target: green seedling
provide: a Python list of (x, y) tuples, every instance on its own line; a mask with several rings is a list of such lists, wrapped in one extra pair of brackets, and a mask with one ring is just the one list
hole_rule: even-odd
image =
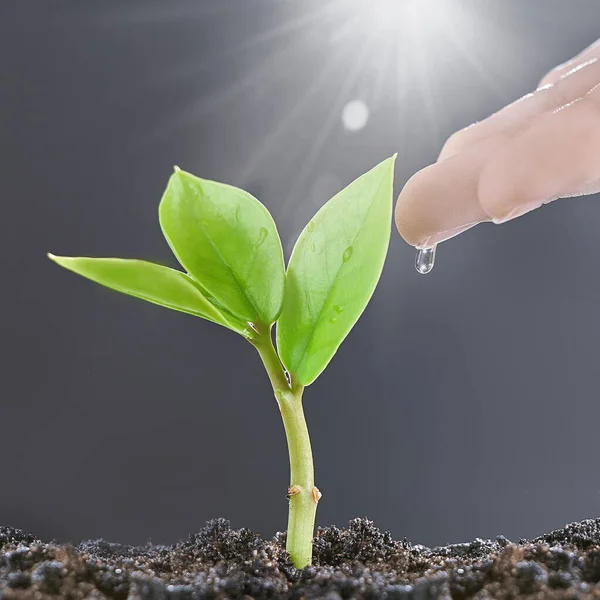
[[(286, 272), (281, 242), (274, 221), (266, 208), (251, 195), (235, 187), (198, 178), (176, 167), (160, 203), (159, 218), (163, 234), (185, 272), (140, 260), (48, 256), (65, 268), (114, 290), (211, 321), (238, 333), (256, 348), (267, 371), (282, 417), (288, 444), (290, 465), (289, 510), (287, 549), (296, 567), (303, 568), (311, 563), (315, 513), (321, 494), (315, 486), (312, 451), (302, 404), (303, 390), (321, 374), (365, 308), (374, 291), (382, 270), (390, 238), (394, 157), (386, 160), (356, 180), (326, 203), (302, 231), (293, 250)], [(277, 352), (273, 344), (272, 327), (276, 322)]]

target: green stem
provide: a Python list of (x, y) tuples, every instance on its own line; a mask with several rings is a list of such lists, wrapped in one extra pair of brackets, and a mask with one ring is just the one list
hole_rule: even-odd
[(260, 355), (270, 379), (281, 413), (287, 439), (290, 463), (289, 514), (286, 548), (296, 568), (303, 568), (310, 565), (312, 560), (312, 543), (316, 511), (320, 493), (314, 485), (314, 471), (311, 444), (302, 404), (303, 387), (290, 384), (275, 349), (269, 332), (252, 340)]

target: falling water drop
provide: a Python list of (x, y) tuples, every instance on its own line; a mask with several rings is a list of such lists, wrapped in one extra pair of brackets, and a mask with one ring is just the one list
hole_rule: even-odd
[(435, 261), (436, 250), (437, 246), (432, 246), (434, 247), (428, 248), (418, 249), (416, 254), (415, 265), (416, 270), (421, 274), (427, 274), (433, 269)]

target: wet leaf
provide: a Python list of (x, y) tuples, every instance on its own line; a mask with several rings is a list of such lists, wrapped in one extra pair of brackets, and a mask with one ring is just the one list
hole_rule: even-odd
[(276, 321), (281, 310), (284, 288), (284, 267), (282, 247), (273, 219), (265, 207), (247, 192), (231, 186), (198, 178), (181, 170), (176, 170), (169, 182), (161, 202), (159, 213), (162, 230), (173, 251), (182, 265), (200, 284), (206, 292), (231, 313), (243, 321), (269, 323)]
[(295, 246), (288, 266), (284, 307), (277, 325), (277, 343), (281, 360), (295, 379), (304, 386), (312, 383), (325, 368), (363, 311), (374, 291), (382, 270), (389, 242), (391, 227), (394, 157), (384, 161), (348, 186), (322, 207), (302, 232)]
[(243, 324), (224, 315), (204, 297), (194, 280), (184, 273), (159, 265), (144, 261), (112, 258), (62, 257), (49, 254), (49, 258), (61, 266), (93, 281), (120, 292), (175, 310), (201, 317), (222, 325), (241, 333), (245, 330)]

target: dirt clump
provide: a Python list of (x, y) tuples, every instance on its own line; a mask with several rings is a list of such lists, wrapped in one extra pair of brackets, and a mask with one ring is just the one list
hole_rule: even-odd
[(102, 540), (84, 542), (76, 546), (45, 543), (18, 529), (0, 527), (0, 597), (4, 600), (60, 598), (72, 599), (159, 600), (310, 599), (339, 600), (348, 599), (425, 600), (442, 599), (511, 600), (519, 598), (551, 599), (600, 598), (600, 519), (575, 523), (537, 538), (513, 543), (501, 536), (492, 541), (477, 539), (469, 543), (432, 548), (394, 540), (365, 519), (355, 519), (343, 530), (333, 527), (319, 529), (314, 548), (314, 565), (303, 570), (294, 569), (285, 548), (285, 534), (279, 534), (269, 541), (245, 529), (232, 530), (226, 520), (218, 519), (209, 522), (200, 533), (171, 546), (151, 545), (136, 547), (110, 543)]

